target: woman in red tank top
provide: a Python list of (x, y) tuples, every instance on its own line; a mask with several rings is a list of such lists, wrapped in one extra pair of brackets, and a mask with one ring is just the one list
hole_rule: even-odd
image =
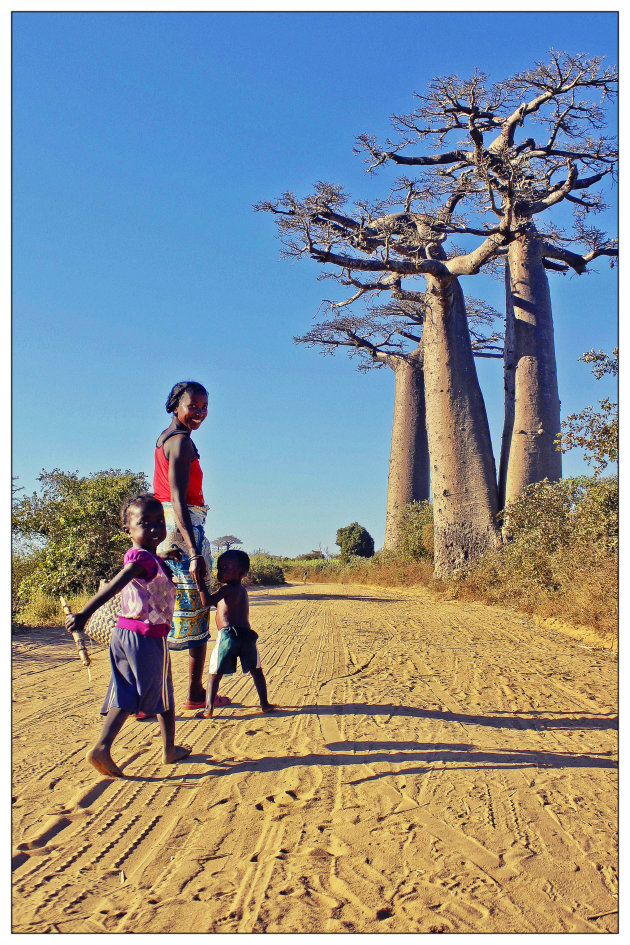
[(184, 708), (205, 707), (206, 693), (203, 685), (205, 660), (208, 637), (208, 611), (202, 609), (209, 592), (205, 582), (211, 575), (212, 559), (204, 528), (207, 509), (204, 502), (199, 454), (190, 436), (207, 417), (208, 393), (198, 382), (180, 382), (173, 387), (166, 402), (166, 411), (173, 414), (172, 423), (159, 435), (155, 449), (154, 492), (164, 507), (168, 535), (157, 551), (173, 573), (177, 594), (173, 624), (167, 640), (169, 649), (189, 649), (189, 693)]

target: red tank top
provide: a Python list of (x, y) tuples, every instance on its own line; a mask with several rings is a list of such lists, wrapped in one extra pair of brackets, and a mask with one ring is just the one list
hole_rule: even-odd
[[(154, 494), (162, 502), (171, 502), (171, 497), (169, 479), (169, 461), (163, 453), (163, 443), (161, 447), (156, 446), (154, 455), (155, 461), (153, 487)], [(193, 506), (205, 506), (202, 490), (202, 482), (203, 476), (197, 451), (193, 444), (196, 455), (191, 464), (188, 488), (186, 496), (186, 504)]]

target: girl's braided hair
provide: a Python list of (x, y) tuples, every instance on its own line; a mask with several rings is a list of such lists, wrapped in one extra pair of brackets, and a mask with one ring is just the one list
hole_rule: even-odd
[(128, 525), (127, 517), (129, 510), (134, 507), (141, 507), (154, 504), (162, 506), (160, 500), (152, 493), (145, 493), (139, 495), (131, 496), (127, 498), (121, 507), (120, 512), (120, 518), (123, 529)]
[(175, 412), (184, 393), (188, 392), (203, 393), (207, 395), (207, 391), (201, 383), (194, 381), (182, 381), (175, 384), (169, 394), (166, 403), (166, 412), (171, 413)]

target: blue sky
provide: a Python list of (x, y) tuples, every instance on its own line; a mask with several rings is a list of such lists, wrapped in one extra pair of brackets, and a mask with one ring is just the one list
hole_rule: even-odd
[[(289, 190), (304, 196), (319, 179), (339, 182), (354, 198), (384, 192), (393, 176), (387, 171), (370, 180), (351, 147), (364, 130), (385, 138), (391, 113), (409, 110), (432, 76), (482, 69), (495, 81), (546, 57), (549, 47), (618, 59), (616, 13), (549, 13), (16, 13), (13, 22), (13, 473), (30, 493), (42, 468), (89, 472), (112, 467), (152, 472), (153, 442), (169, 420), (162, 407), (172, 383), (188, 377), (203, 381), (210, 393), (209, 417), (195, 437), (203, 462), (210, 537), (232, 532), (252, 549), (295, 555), (320, 546), (334, 553), (336, 529), (357, 519), (383, 545), (394, 376), (386, 370), (360, 374), (344, 354), (328, 358), (291, 340), (307, 330), (331, 284), (317, 281), (318, 265), (283, 261), (271, 217), (251, 211), (253, 203)], [(613, 383), (595, 380), (578, 356), (592, 347), (610, 351), (617, 342), (617, 269), (600, 260), (590, 276), (550, 276), (563, 416), (616, 391)], [(498, 459), (503, 412), (501, 362), (477, 362)], [(463, 280), (464, 291), (502, 307), (502, 284), (480, 277)], [(565, 476), (589, 471), (578, 452), (564, 457)], [(612, 210), (601, 223), (616, 230), (616, 193), (607, 191)]]

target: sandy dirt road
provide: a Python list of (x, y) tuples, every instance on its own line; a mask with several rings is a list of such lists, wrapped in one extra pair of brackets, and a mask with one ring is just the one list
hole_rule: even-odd
[[(126, 775), (124, 780), (103, 779), (84, 762), (85, 749), (98, 734), (108, 671), (106, 650), (95, 650), (91, 687), (64, 631), (42, 630), (13, 637), (13, 932), (265, 932), (270, 933), (391, 932), (613, 932), (617, 930), (617, 661), (614, 652), (593, 648), (495, 608), (434, 600), (426, 592), (334, 585), (293, 586), (252, 592), (252, 624), (257, 630), (271, 698), (284, 706), (274, 718), (258, 712), (251, 677), (226, 677), (222, 691), (234, 700), (211, 721), (194, 720), (193, 713), (178, 712), (178, 741), (192, 745), (192, 758), (171, 768), (160, 766), (157, 722), (129, 720), (112, 752)], [(186, 691), (187, 656), (173, 654), (174, 689), (180, 703)]]

